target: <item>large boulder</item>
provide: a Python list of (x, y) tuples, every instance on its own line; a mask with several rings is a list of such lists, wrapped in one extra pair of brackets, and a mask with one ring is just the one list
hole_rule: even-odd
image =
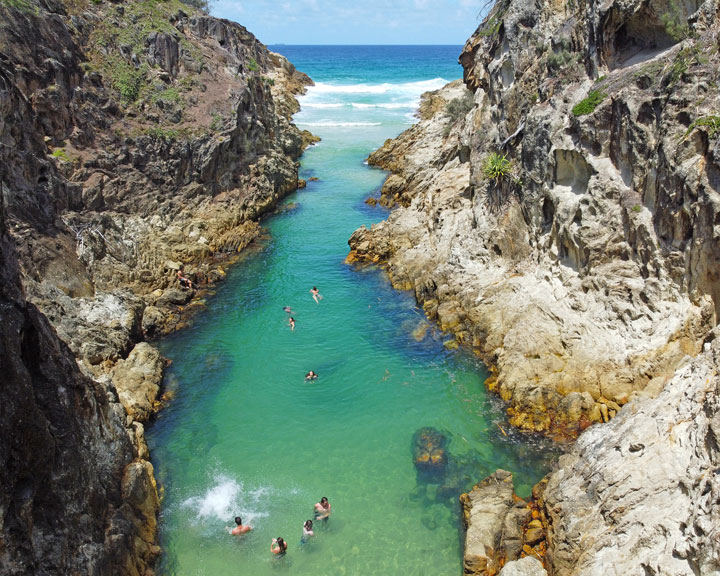
[(117, 390), (119, 399), (128, 414), (132, 419), (142, 422), (148, 420), (155, 411), (157, 398), (163, 373), (164, 364), (163, 359), (158, 350), (146, 342), (141, 342), (135, 346), (126, 359), (118, 361), (112, 371), (112, 379)]
[(490, 576), (496, 574), (505, 562), (519, 558), (522, 551), (522, 527), (531, 517), (525, 502), (514, 496), (512, 473), (502, 470), (498, 470), (478, 484), (469, 493), (461, 495), (460, 499), (463, 509), (463, 518), (465, 530), (463, 569), (465, 575), (477, 575)]

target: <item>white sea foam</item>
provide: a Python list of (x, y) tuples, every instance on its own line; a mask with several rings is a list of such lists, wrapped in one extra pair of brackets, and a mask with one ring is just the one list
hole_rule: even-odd
[(350, 103), (350, 106), (354, 108), (363, 109), (379, 108), (384, 109), (398, 109), (415, 108), (417, 105), (417, 101), (413, 100), (414, 101), (402, 102), (378, 103)]
[(363, 84), (341, 85), (318, 82), (313, 86), (308, 88), (308, 94), (384, 94), (390, 92), (401, 92), (420, 95), (424, 91), (439, 89), (449, 82), (441, 77), (430, 80), (393, 84), (394, 83), (371, 84)]
[(357, 127), (378, 126), (382, 124), (381, 122), (352, 122), (330, 121), (309, 122), (305, 122), (298, 120), (295, 122), (299, 125), (314, 127)]
[(302, 102), (302, 108), (319, 109), (327, 109), (340, 108), (346, 105), (342, 103), (322, 103)]

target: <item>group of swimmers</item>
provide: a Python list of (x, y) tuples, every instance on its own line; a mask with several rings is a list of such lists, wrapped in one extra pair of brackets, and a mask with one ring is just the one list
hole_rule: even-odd
[[(295, 325), (295, 321), (291, 307), (286, 306), (282, 309), (288, 314), (288, 324), (293, 332), (294, 331)], [(310, 291), (315, 302), (319, 304), (319, 300), (323, 298), (319, 292), (316, 286), (314, 286)]]
[[(332, 508), (327, 498), (323, 496), (320, 500), (314, 507), (314, 514), (315, 520), (327, 521), (331, 514)], [(274, 555), (284, 555), (287, 551), (287, 543), (282, 537), (272, 538), (270, 550)], [(236, 526), (229, 530), (232, 535), (241, 535), (253, 530), (251, 526), (242, 524), (242, 518), (238, 515), (235, 519)], [(308, 519), (304, 522), (301, 540), (302, 545), (311, 539), (310, 538), (314, 536), (313, 521)], [(295, 320), (293, 316), (293, 312), (290, 306), (286, 306), (282, 309), (288, 314), (288, 323), (293, 332), (295, 327)], [(323, 298), (315, 285), (310, 291), (315, 302), (319, 304), (319, 300)], [(305, 380), (315, 380), (319, 375), (311, 369), (305, 376)]]
[[(295, 325), (295, 320), (293, 316), (293, 312), (290, 306), (283, 307), (283, 311), (288, 314), (288, 324), (290, 327), (291, 331), (294, 331)], [(316, 286), (313, 286), (310, 292), (315, 302), (319, 304), (319, 300), (323, 298)], [(315, 380), (319, 375), (311, 369), (305, 376), (305, 380)]]
[[(331, 514), (332, 508), (327, 498), (323, 496), (320, 500), (314, 507), (314, 514), (315, 520), (327, 521)], [(274, 555), (284, 555), (287, 551), (287, 543), (282, 537), (272, 538), (270, 550)], [(309, 541), (314, 536), (313, 521), (308, 519), (304, 522), (302, 534), (300, 542), (303, 544)], [(242, 518), (238, 516), (235, 519), (236, 526), (228, 531), (233, 535), (242, 535), (252, 530), (251, 526), (242, 524)]]

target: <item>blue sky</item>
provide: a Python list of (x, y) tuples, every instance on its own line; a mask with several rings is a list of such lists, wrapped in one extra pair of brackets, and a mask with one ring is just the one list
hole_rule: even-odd
[(370, 0), (354, 1), (326, 0), (250, 0), (217, 0), (211, 4), (211, 14), (238, 22), (247, 28), (265, 44), (449, 44), (462, 45), (479, 24), (478, 14), (485, 0)]

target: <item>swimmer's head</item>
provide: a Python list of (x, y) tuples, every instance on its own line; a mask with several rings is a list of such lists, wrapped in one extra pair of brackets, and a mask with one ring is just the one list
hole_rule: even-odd
[(322, 497), (319, 503), (325, 507), (326, 507), (328, 503), (328, 499), (326, 497)]
[(281, 548), (280, 549), (284, 550), (288, 547), (287, 546), (284, 541), (283, 538), (279, 537), (276, 540), (277, 545)]
[(312, 520), (307, 520), (304, 525), (305, 529), (307, 530), (311, 530), (313, 525), (313, 524)]
[(242, 520), (239, 516), (234, 518), (236, 525), (240, 526), (242, 524)]

